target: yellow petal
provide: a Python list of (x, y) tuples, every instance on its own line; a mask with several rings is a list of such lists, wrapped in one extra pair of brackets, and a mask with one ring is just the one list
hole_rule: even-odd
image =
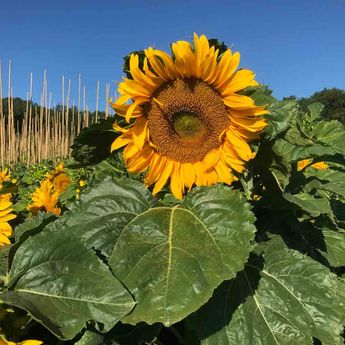
[(299, 171), (303, 170), (306, 166), (310, 164), (312, 160), (310, 159), (306, 159), (299, 161), (297, 164), (297, 170)]
[(231, 109), (229, 110), (231, 118), (232, 117), (255, 117), (263, 115), (269, 113), (269, 111), (262, 106), (256, 106), (256, 107), (248, 109)]
[(171, 160), (167, 159), (164, 167), (162, 167), (162, 171), (160, 176), (154, 187), (153, 191), (153, 195), (157, 194), (163, 187), (166, 183), (171, 174), (173, 167), (173, 163), (175, 163)]
[(131, 141), (125, 148), (123, 152), (124, 161), (126, 162), (141, 150)]
[(227, 131), (226, 136), (227, 141), (231, 144), (234, 149), (234, 150), (242, 160), (249, 161), (252, 157), (252, 152), (250, 147), (246, 141), (235, 133), (235, 132), (230, 129), (230, 130)]
[(247, 96), (241, 95), (236, 94), (234, 93), (223, 98), (224, 102), (225, 105), (231, 108), (242, 109), (250, 108), (254, 108), (255, 106), (253, 99)]
[(186, 187), (190, 189), (193, 185), (195, 181), (195, 175), (194, 168), (192, 163), (183, 163), (180, 168), (181, 174), (181, 178), (182, 182)]
[(178, 41), (172, 44), (172, 50), (175, 56), (175, 65), (177, 70), (181, 77), (185, 78), (189, 78), (193, 76), (195, 76), (195, 57), (192, 51), (190, 43), (186, 41)]
[(161, 173), (162, 169), (165, 165), (166, 159), (165, 157), (160, 155), (161, 154), (154, 153), (154, 154), (151, 160), (149, 170), (146, 176), (145, 177), (145, 182), (146, 186), (150, 186), (152, 184), (157, 181)]
[(260, 136), (260, 132), (253, 132), (249, 131), (242, 127), (232, 124), (230, 127), (232, 129), (236, 132), (239, 136), (247, 141), (251, 141), (259, 138)]
[[(11, 243), (7, 236), (0, 234), (0, 246), (3, 246), (5, 244), (9, 244)], [(1, 345), (1, 342), (0, 344)]]
[[(112, 107), (118, 115), (125, 117), (127, 113), (130, 106), (129, 104), (120, 105), (115, 103), (111, 104)], [(131, 118), (135, 118), (139, 117), (143, 115), (142, 107), (138, 106), (133, 111), (131, 115)]]
[(217, 162), (219, 158), (220, 152), (218, 148), (211, 151), (204, 157), (203, 162), (206, 169), (207, 170), (214, 167)]
[(220, 91), (225, 87), (226, 87), (233, 75), (235, 71), (238, 67), (240, 60), (240, 54), (237, 52), (232, 55), (231, 54), (230, 50), (229, 50), (224, 53), (219, 62), (217, 66), (218, 71), (216, 80), (214, 83), (215, 88), (219, 91)]
[(203, 68), (202, 68), (205, 59), (209, 53), (210, 48), (209, 47), (209, 43), (205, 35), (202, 35), (199, 39), (196, 33), (194, 33), (194, 37), (195, 55), (195, 71), (196, 77), (200, 78), (201, 77), (203, 73)]
[(319, 170), (324, 170), (329, 168), (329, 165), (327, 163), (323, 162), (318, 162), (313, 164), (312, 163), (312, 167)]
[(233, 148), (232, 147), (229, 143), (225, 142), (222, 147), (222, 152), (221, 150), (222, 158), (226, 163), (232, 169), (240, 173), (242, 173), (244, 169), (244, 162), (238, 158), (238, 157), (234, 152)]
[(116, 138), (114, 142), (112, 143), (111, 148), (111, 152), (120, 148), (126, 145), (130, 142), (132, 141), (132, 135), (128, 132), (126, 133), (125, 133)]
[(223, 182), (229, 185), (233, 182), (233, 176), (230, 169), (223, 160), (219, 160), (216, 165), (215, 168), (216, 171), (218, 175), (220, 182)]
[(205, 172), (205, 185), (210, 186), (211, 186), (217, 183), (218, 181), (218, 176), (215, 170), (211, 170), (210, 172)]
[(181, 182), (180, 175), (180, 162), (174, 162), (174, 165), (171, 176), (171, 180), (170, 185), (172, 193), (177, 199), (182, 199), (183, 195), (183, 186)]
[(120, 126), (115, 122), (113, 125), (113, 129), (118, 132), (122, 133), (126, 133), (128, 130), (129, 129), (123, 128)]
[(149, 167), (151, 159), (153, 155), (153, 151), (151, 147), (147, 145), (135, 155), (129, 159), (127, 163), (128, 167), (127, 167), (129, 172), (134, 173), (140, 173), (147, 169)]
[(222, 96), (224, 97), (238, 91), (242, 90), (248, 86), (250, 86), (251, 83), (255, 77), (255, 75), (252, 71), (244, 69), (240, 69), (242, 70), (237, 71), (232, 78), (229, 83), (224, 89), (222, 92)]
[(148, 122), (145, 116), (142, 117), (138, 118), (135, 122), (132, 133), (133, 133), (133, 139), (136, 146), (140, 149), (143, 147), (146, 140), (147, 134), (147, 126)]
[(17, 216), (13, 214), (9, 214), (5, 216), (2, 216), (0, 219), (2, 222), (7, 222), (16, 218)]
[(130, 100), (130, 95), (126, 94), (125, 94), (123, 95), (122, 95), (118, 98), (117, 99), (115, 103), (112, 103), (112, 107), (115, 107), (123, 105), (125, 103)]
[(267, 126), (267, 122), (263, 119), (259, 118), (249, 118), (241, 117), (243, 118), (235, 117), (231, 117), (231, 122), (247, 130), (247, 131), (256, 132), (260, 131)]
[(137, 55), (131, 54), (130, 59), (130, 72), (134, 80), (141, 84), (144, 88), (150, 88), (150, 90), (154, 89), (158, 86), (157, 85), (156, 81), (151, 78), (143, 73), (140, 69), (139, 66), (139, 56)]

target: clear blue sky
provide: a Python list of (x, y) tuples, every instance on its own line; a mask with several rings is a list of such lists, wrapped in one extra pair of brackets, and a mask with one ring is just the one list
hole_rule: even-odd
[[(150, 1), (134, 0), (2, 0), (0, 15), (0, 58), (4, 64), (12, 59), (14, 95), (24, 98), (29, 87), (29, 73), (34, 73), (34, 100), (39, 101), (43, 72), (46, 68), (48, 75), (48, 84), (56, 102), (61, 102), (61, 76), (72, 80), (73, 98), (77, 103), (78, 73), (82, 74), (87, 93), (87, 103), (92, 109), (95, 104), (97, 79), (101, 81), (101, 108), (104, 108), (105, 83), (110, 81), (112, 94), (116, 88), (116, 81), (121, 80), (123, 58), (128, 52), (145, 48), (151, 45), (168, 51), (170, 42), (181, 39), (190, 39), (194, 32), (223, 40), (241, 54), (241, 67), (248, 67), (256, 72), (258, 81), (269, 85), (277, 98), (293, 94), (299, 97), (309, 95), (326, 87), (336, 87), (345, 89), (345, 0), (288, 0), (256, 1), (188, 0), (178, 1), (154, 0)], [(7, 73), (7, 67), (3, 66), (3, 73)]]

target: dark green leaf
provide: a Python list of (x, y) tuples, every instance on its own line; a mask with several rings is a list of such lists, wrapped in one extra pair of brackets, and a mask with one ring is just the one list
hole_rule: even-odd
[(270, 345), (313, 345), (313, 337), (319, 339), (324, 345), (339, 345), (344, 344), (341, 335), (345, 315), (344, 296), (345, 285), (324, 266), (297, 251), (291, 250), (278, 241), (273, 241), (265, 249), (263, 261), (258, 257), (252, 257), (245, 270), (237, 275), (236, 279), (224, 283), (216, 290), (212, 299), (189, 319), (189, 325), (198, 332), (202, 345), (237, 345), (241, 344)]
[(302, 193), (296, 194), (284, 193), (283, 195), (285, 199), (294, 204), (298, 206), (301, 210), (306, 212), (312, 215), (312, 216), (316, 217), (322, 214), (326, 214), (333, 215), (330, 205), (329, 200), (325, 197), (316, 197), (308, 193)]
[(213, 187), (195, 188), (179, 206), (153, 208), (137, 216), (123, 230), (114, 248), (110, 261), (110, 265), (114, 273), (125, 285), (135, 297), (137, 305), (133, 312), (122, 320), (127, 323), (135, 324), (141, 321), (149, 323), (161, 322), (167, 326), (182, 319), (198, 308), (209, 299), (214, 289), (225, 279), (229, 279), (242, 269), (251, 249), (255, 230), (254, 223), (255, 219), (243, 197), (239, 192), (223, 186), (218, 185)]
[(0, 299), (6, 303), (11, 304), (26, 310), (60, 339), (71, 339), (79, 333), (88, 321), (94, 320), (98, 330), (107, 331), (111, 329), (119, 319), (128, 313), (133, 308), (134, 303), (128, 292), (91, 250), (86, 249), (78, 237), (66, 232), (46, 231), (28, 239), (20, 246), (15, 255), (8, 278), (8, 291), (0, 295)]
[(111, 152), (110, 150), (112, 142), (115, 140), (118, 135), (113, 129), (112, 127), (115, 120), (114, 117), (109, 117), (109, 118), (101, 120), (97, 124), (93, 124), (90, 126), (82, 130), (79, 135), (75, 140), (72, 146), (72, 155), (74, 159), (78, 162), (78, 166), (84, 166), (96, 164), (110, 156)]

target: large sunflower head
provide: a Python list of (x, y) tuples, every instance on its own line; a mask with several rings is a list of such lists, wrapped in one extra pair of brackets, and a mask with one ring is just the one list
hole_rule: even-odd
[(112, 151), (124, 146), (124, 159), (129, 172), (140, 173), (146, 170), (145, 182), (147, 186), (154, 184), (153, 194), (158, 193), (169, 179), (172, 192), (177, 198), (182, 198), (185, 188), (189, 189), (194, 185), (212, 185), (218, 182), (230, 184), (235, 180), (234, 172), (241, 173), (244, 169), (245, 162), (251, 159), (254, 155), (247, 141), (257, 138), (259, 133), (267, 124), (261, 115), (267, 113), (264, 107), (256, 106), (253, 99), (240, 93), (245, 87), (258, 85), (253, 72), (246, 69), (237, 70), (240, 59), (239, 53), (232, 53), (229, 49), (224, 52), (211, 45), (204, 35), (198, 37), (195, 33), (193, 44), (185, 41), (178, 41), (172, 44), (172, 56), (163, 51), (150, 48), (144, 51), (145, 57), (141, 62), (138, 54), (131, 54), (129, 60), (129, 70), (131, 78), (126, 78), (119, 84), (118, 91), (120, 96), (112, 106), (117, 113), (122, 116), (132, 125), (125, 129), (115, 124), (114, 129), (123, 133), (112, 143)]

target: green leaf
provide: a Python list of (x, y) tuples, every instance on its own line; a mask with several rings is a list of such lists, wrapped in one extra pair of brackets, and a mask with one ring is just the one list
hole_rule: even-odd
[(268, 122), (268, 124), (264, 131), (268, 139), (272, 140), (279, 134), (287, 130), (291, 122), (298, 114), (297, 102), (293, 101), (278, 101), (280, 102), (275, 102), (269, 105), (268, 109), (269, 113), (265, 116)]
[(4, 245), (0, 247), (0, 280), (1, 282), (1, 278), (6, 276), (8, 272), (9, 268), (8, 262), (9, 260), (9, 253), (13, 245)]
[(345, 266), (345, 232), (338, 232), (330, 230), (323, 230), (324, 239), (326, 244), (326, 248), (327, 254), (325, 255), (330, 264), (335, 267)]
[(107, 257), (110, 256), (113, 247), (125, 225), (138, 215), (155, 205), (155, 200), (145, 186), (137, 181), (127, 178), (117, 179), (109, 177), (98, 185), (92, 186), (82, 193), (80, 201), (72, 207), (70, 213), (60, 220), (52, 224), (47, 228), (53, 231), (63, 231), (79, 238), (88, 248), (92, 248), (100, 252)]
[(79, 135), (75, 140), (72, 146), (72, 157), (75, 159), (79, 166), (84, 166), (96, 164), (109, 157), (111, 153), (110, 148), (112, 143), (118, 135), (113, 129), (112, 127), (115, 120), (114, 117), (109, 117), (109, 118), (100, 120), (99, 122), (88, 127), (82, 130)]
[(311, 122), (322, 119), (321, 118), (321, 114), (324, 108), (324, 105), (321, 103), (313, 103), (309, 105), (308, 106), (308, 113), (306, 114), (306, 118)]
[(283, 193), (283, 197), (290, 202), (296, 205), (303, 211), (307, 212), (312, 216), (316, 217), (322, 214), (327, 214), (332, 215), (333, 213), (329, 201), (326, 197), (316, 197), (308, 193), (302, 193), (294, 194), (287, 193)]
[(333, 149), (338, 153), (345, 154), (345, 148), (344, 144), (345, 140), (345, 128), (343, 124), (335, 120), (330, 121), (321, 121), (317, 122), (311, 133), (311, 134), (316, 141), (321, 143), (326, 146)]
[(245, 270), (239, 273), (235, 279), (224, 283), (218, 288), (210, 301), (197, 312), (192, 315), (188, 321), (189, 327), (197, 331), (202, 345), (236, 345), (240, 344), (271, 345), (314, 345), (313, 337), (318, 339), (325, 345), (339, 345), (344, 344), (341, 335), (345, 315), (344, 296), (345, 285), (325, 267), (308, 257), (296, 251), (289, 249), (279, 241), (270, 241), (264, 252), (263, 258), (252, 256)]
[(345, 198), (345, 173), (342, 169), (330, 168), (323, 170), (318, 170), (312, 167), (309, 167), (303, 171), (304, 174), (309, 181), (305, 186), (305, 190), (308, 191), (319, 190), (323, 190), (332, 194), (338, 195)]
[(14, 228), (15, 239), (15, 243), (22, 242), (28, 237), (38, 233), (48, 224), (57, 218), (56, 217), (56, 216), (51, 213), (41, 212), (36, 216), (31, 218), (29, 218), (25, 221)]
[(129, 293), (112, 274), (106, 265), (99, 260), (93, 251), (86, 249), (78, 236), (62, 231), (47, 231), (27, 239), (18, 249), (14, 257), (11, 269), (8, 278), (8, 291), (0, 295), (0, 300), (26, 310), (31, 314), (33, 318), (41, 323), (60, 339), (71, 339), (79, 333), (88, 321), (92, 320), (96, 322), (96, 329), (106, 332), (111, 329), (121, 317), (130, 312), (134, 305), (133, 301)]
[(159, 207), (153, 208), (137, 216), (124, 228), (115, 246), (109, 263), (114, 273), (125, 285), (134, 296), (137, 304), (133, 312), (121, 321), (134, 324), (144, 321), (150, 324), (157, 322), (169, 325), (182, 319), (197, 309), (209, 299), (214, 289), (224, 280), (235, 276), (236, 272), (242, 269), (251, 249), (255, 230), (254, 217), (240, 192), (221, 185), (193, 189), (179, 206), (171, 207)]
[(105, 335), (104, 341), (104, 345), (113, 345), (116, 340), (116, 344), (123, 345), (139, 345), (150, 344), (155, 345), (154, 340), (158, 335), (163, 327), (161, 324), (148, 325), (143, 322), (138, 323), (134, 327), (133, 325), (123, 324), (120, 321), (110, 332)]
[(336, 229), (326, 225), (325, 221), (321, 220), (311, 224), (314, 226), (303, 229), (303, 237), (309, 242), (325, 257), (330, 265), (334, 267), (338, 267), (345, 266), (345, 230)]
[(74, 344), (75, 345), (103, 345), (104, 343), (104, 338), (101, 334), (90, 331), (87, 330), (83, 335), (81, 339)]
[(336, 151), (331, 148), (319, 145), (312, 144), (308, 146), (299, 146), (292, 144), (286, 140), (280, 139), (274, 143), (273, 148), (274, 152), (280, 156), (291, 162), (292, 162), (308, 158), (308, 159), (325, 155), (333, 155), (337, 153)]

